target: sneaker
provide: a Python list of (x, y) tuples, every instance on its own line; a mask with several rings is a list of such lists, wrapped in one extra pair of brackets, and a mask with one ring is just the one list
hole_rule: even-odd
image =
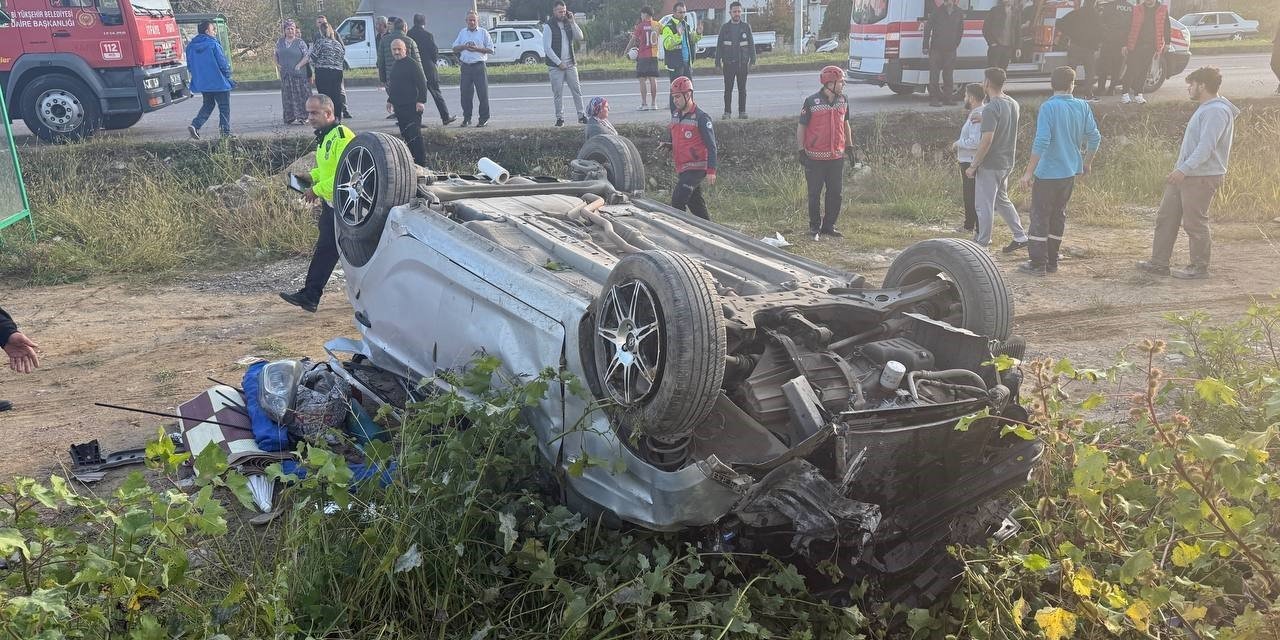
[(838, 238), (842, 238), (845, 236), (837, 230), (833, 229), (821, 229), (819, 234), (833, 237)]
[(738, 114), (737, 118), (740, 120), (744, 120), (748, 119), (748, 117), (747, 113), (743, 112), (742, 112)]
[(814, 236), (816, 240), (816, 238), (821, 232), (819, 228), (815, 228), (811, 227), (810, 229), (809, 227), (808, 233), (810, 236)]
[(722, 114), (722, 119), (731, 119), (732, 117), (732, 113), (728, 111), (727, 111)]
[(1170, 275), (1175, 278), (1187, 280), (1194, 279), (1207, 279), (1210, 275), (1206, 266), (1200, 265), (1189, 265), (1182, 268), (1171, 270)]
[(303, 295), (302, 290), (292, 294), (281, 292), (279, 295), (281, 299), (292, 305), (299, 307), (305, 311), (313, 313), (317, 311), (318, 301), (313, 301)]
[(1133, 101), (1129, 93), (1124, 93), (1121, 98), (1121, 104), (1129, 104)]
[(1021, 264), (1016, 268), (1018, 272), (1036, 276), (1043, 276), (1047, 274), (1046, 266), (1042, 265), (1038, 265), (1030, 261), (1028, 261)]
[(579, 116), (578, 120), (579, 124), (583, 125), (587, 124), (588, 120), (586, 116)]
[(1147, 273), (1160, 276), (1167, 276), (1171, 275), (1170, 267), (1167, 265), (1161, 265), (1148, 261), (1143, 260), (1135, 263), (1136, 268)]
[(449, 116), (442, 120), (442, 126), (447, 126), (457, 120), (457, 116)]
[(460, 125), (458, 126), (463, 127), (467, 127), (471, 125), (471, 121), (468, 119), (464, 119)]
[(197, 128), (193, 125), (189, 125), (187, 128), (187, 131), (190, 137), (195, 140), (200, 140), (201, 137)]
[(1139, 93), (1134, 98), (1134, 104), (1146, 104), (1147, 102), (1143, 94)]
[(645, 111), (649, 110), (649, 106), (646, 104), (641, 104), (637, 109), (637, 111)]
[(561, 118), (557, 118), (554, 125), (556, 127), (563, 127), (564, 125), (564, 120)]
[(1002, 253), (1009, 254), (1024, 248), (1027, 246), (1027, 241), (1020, 241), (1013, 240), (1007, 245), (1002, 249)]
[(476, 127), (477, 128), (482, 128), (486, 126), (488, 121), (488, 118), (482, 118), (477, 122)]

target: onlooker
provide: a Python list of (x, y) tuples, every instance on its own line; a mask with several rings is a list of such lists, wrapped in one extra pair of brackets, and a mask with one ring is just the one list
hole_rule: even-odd
[(385, 16), (377, 16), (374, 18), (375, 38), (375, 49), (380, 50), (382, 37), (389, 31), (389, 19)]
[(1101, 18), (1094, 0), (1084, 0), (1083, 5), (1057, 20), (1056, 29), (1067, 41), (1068, 63), (1073, 69), (1078, 66), (1083, 68), (1082, 78), (1076, 85), (1081, 91), (1083, 98), (1089, 101), (1098, 101), (1094, 90), (1096, 78), (1098, 51), (1101, 44), (1102, 32)]
[(422, 118), (428, 93), (425, 76), (417, 58), (409, 54), (406, 37), (388, 37), (390, 51), (394, 61), (388, 74), (386, 87), (387, 97), (387, 111), (395, 117), (402, 136), (412, 155), (414, 162), (420, 166), (426, 166), (425, 143), (421, 134)]
[[(634, 28), (626, 48), (630, 50), (633, 46), (637, 49), (636, 60), (636, 75), (639, 80), (641, 104), (638, 110), (656, 110), (656, 79), (658, 75), (658, 55), (661, 48), (661, 26), (653, 17), (653, 9), (647, 6), (641, 9), (639, 20)], [(646, 95), (646, 84), (649, 90)]]
[(312, 183), (303, 196), (308, 202), (321, 204), (321, 211), (317, 219), (319, 233), (307, 273), (303, 288), (295, 293), (279, 293), (282, 299), (309, 312), (315, 312), (325, 287), (339, 259), (335, 233), (334, 191), (337, 166), (344, 149), (355, 136), (352, 130), (337, 121), (333, 102), (327, 95), (319, 94), (307, 100), (308, 123), (315, 128), (315, 166), (310, 175)]
[(299, 125), (306, 122), (306, 102), (312, 92), (308, 81), (307, 60), (309, 48), (299, 35), (296, 24), (292, 19), (283, 22), (282, 36), (276, 43), (275, 60), (280, 78), (282, 94), (283, 120), (286, 124)]
[(665, 139), (660, 146), (671, 148), (678, 182), (673, 188), (671, 205), (677, 209), (688, 210), (696, 216), (709, 220), (709, 214), (700, 188), (704, 178), (709, 186), (716, 182), (717, 148), (711, 118), (695, 104), (693, 97), (693, 87), (691, 79), (681, 76), (671, 83), (670, 92), (673, 105), (672, 116)]
[(1012, 231), (1013, 240), (1001, 250), (1010, 253), (1026, 246), (1027, 238), (1016, 209), (1008, 197), (1007, 188), (1008, 176), (1013, 171), (1020, 110), (1018, 103), (1003, 92), (1007, 72), (997, 67), (985, 69), (983, 87), (987, 97), (987, 104), (983, 107), (981, 127), (982, 138), (972, 163), (965, 176), (976, 178), (975, 191), (975, 203), (978, 216), (978, 228), (975, 241), (986, 248), (992, 239), (994, 215), (997, 211)]
[(1127, 42), (1132, 21), (1133, 5), (1127, 0), (1112, 0), (1101, 5), (1099, 11), (1101, 30), (1101, 38), (1098, 65), (1096, 94), (1113, 95), (1117, 86), (1123, 84), (1123, 72), (1125, 60), (1124, 50)]
[(609, 115), (609, 103), (605, 97), (593, 97), (589, 103), (587, 109), (588, 120), (585, 129), (585, 138), (589, 139), (597, 135), (618, 135), (617, 130), (608, 119)]
[(316, 91), (329, 97), (334, 104), (335, 114), (347, 114), (343, 84), (345, 60), (345, 45), (337, 38), (333, 27), (326, 22), (320, 22), (318, 26), (319, 33), (309, 52), (307, 61), (314, 67)]
[(1072, 67), (1057, 67), (1052, 73), (1051, 84), (1054, 94), (1038, 111), (1036, 132), (1029, 164), (1021, 181), (1023, 188), (1031, 188), (1032, 198), (1028, 251), (1029, 261), (1019, 266), (1019, 271), (1037, 275), (1057, 272), (1059, 251), (1065, 230), (1066, 208), (1074, 188), (1075, 176), (1089, 176), (1093, 159), (1101, 142), (1101, 136), (1091, 109), (1087, 102), (1073, 97), (1076, 73)]
[(217, 27), (213, 22), (206, 20), (198, 24), (199, 33), (188, 43), (185, 54), (190, 76), (189, 88), (193, 92), (202, 94), (202, 106), (186, 130), (193, 139), (200, 139), (199, 131), (211, 115), (216, 104), (219, 112), (219, 128), (222, 136), (231, 136), (230, 105), (230, 93), (236, 84), (231, 78), (231, 67), (216, 36)]
[[(1280, 81), (1280, 28), (1279, 26), (1273, 40), (1273, 50), (1270, 64), (1272, 70), (1278, 81)], [(1280, 96), (1280, 85), (1277, 85), (1276, 94)]]
[(485, 127), (490, 117), (487, 82), (486, 59), (493, 51), (493, 41), (488, 31), (478, 27), (478, 14), (474, 11), (469, 11), (466, 18), (467, 26), (461, 30), (452, 45), (453, 51), (459, 56), (460, 66), (460, 86), (463, 117), (462, 127), (470, 126), (473, 103), (473, 92), (479, 103), (479, 118), (476, 127)]
[(327, 17), (323, 15), (318, 15), (315, 19), (315, 30), (313, 38), (313, 42), (323, 37), (323, 31), (322, 26), (328, 24)]
[(1020, 0), (997, 0), (996, 4), (984, 15), (983, 35), (987, 43), (987, 63), (989, 67), (1007, 68), (1018, 46), (1018, 35), (1020, 23)]
[(439, 50), (432, 33), (426, 30), (427, 20), (425, 14), (415, 14), (413, 18), (414, 26), (409, 30), (408, 35), (415, 42), (426, 81), (428, 91), (433, 100), (442, 124), (446, 126), (456, 120), (456, 116), (451, 116), (440, 89), (437, 66), (439, 54)]
[(563, 88), (568, 84), (574, 103), (579, 123), (586, 124), (586, 117), (583, 107), (580, 82), (576, 64), (574, 43), (581, 42), (584, 38), (582, 30), (576, 23), (573, 13), (568, 11), (565, 2), (558, 0), (553, 4), (553, 18), (542, 26), (542, 34), (545, 57), (552, 88), (556, 127), (563, 127)]
[(680, 77), (692, 78), (692, 63), (695, 53), (695, 46), (702, 36), (700, 23), (696, 29), (691, 30), (686, 21), (686, 7), (684, 2), (675, 2), (671, 18), (662, 27), (661, 36), (669, 78), (673, 82)]
[[(19, 331), (16, 324), (4, 310), (0, 308), (0, 346), (9, 358), (9, 365), (12, 370), (18, 373), (29, 373), (40, 366), (37, 351), (38, 345)], [(0, 400), (0, 411), (6, 411), (12, 408), (12, 402), (5, 400)]]
[[(957, 7), (954, 0), (942, 0), (942, 4), (934, 8), (923, 27), (923, 51), (929, 58), (930, 69), (928, 90), (931, 106), (954, 105), (953, 81), (957, 50), (961, 42), (964, 30), (964, 12)], [(938, 85), (941, 77), (942, 86)]]
[[(1175, 170), (1169, 174), (1156, 221), (1151, 260), (1138, 262), (1136, 267), (1151, 273), (1185, 279), (1208, 278), (1211, 248), (1211, 236), (1208, 213), (1213, 196), (1222, 184), (1227, 171), (1233, 138), (1234, 120), (1241, 111), (1225, 98), (1218, 95), (1222, 80), (1221, 72), (1215, 67), (1203, 67), (1186, 76), (1189, 99), (1200, 103), (1189, 122), (1181, 145)], [(1170, 260), (1180, 225), (1188, 237), (1190, 259), (1188, 267), (1170, 271)]]
[(742, 3), (736, 0), (729, 5), (730, 20), (721, 27), (715, 52), (715, 67), (722, 70), (724, 82), (724, 118), (730, 118), (733, 92), (735, 83), (738, 91), (738, 119), (746, 119), (746, 84), (749, 68), (755, 64), (756, 60), (754, 37), (750, 26), (742, 17)]
[(1125, 51), (1126, 58), (1125, 89), (1121, 102), (1125, 104), (1132, 102), (1145, 105), (1146, 100), (1143, 94), (1152, 64), (1156, 57), (1163, 54), (1166, 45), (1170, 40), (1171, 27), (1168, 16), (1168, 7), (1156, 0), (1143, 0), (1134, 7)]
[(967, 115), (959, 137), (953, 146), (956, 151), (962, 182), (965, 215), (964, 216), (963, 231), (976, 233), (979, 228), (975, 202), (975, 179), (965, 174), (972, 165), (975, 155), (980, 145), (981, 133), (982, 111), (985, 95), (982, 85), (975, 83), (968, 83), (965, 88), (964, 106)]
[[(800, 151), (799, 156), (805, 171), (808, 199), (809, 233), (816, 241), (819, 235), (844, 237), (835, 227), (842, 205), (843, 172), (846, 149), (852, 141), (847, 99), (843, 93), (846, 76), (840, 67), (831, 65), (823, 68), (820, 73), (821, 90), (804, 100), (797, 130), (797, 141)], [(826, 192), (825, 203), (825, 217), (820, 206), (824, 187)]]
[(396, 59), (392, 56), (391, 47), (392, 43), (398, 39), (404, 42), (409, 55), (415, 60), (420, 60), (420, 53), (415, 41), (408, 36), (405, 23), (402, 19), (393, 17), (389, 20), (390, 29), (378, 45), (377, 56), (377, 66), (380, 83), (385, 87), (388, 81), (388, 74)]

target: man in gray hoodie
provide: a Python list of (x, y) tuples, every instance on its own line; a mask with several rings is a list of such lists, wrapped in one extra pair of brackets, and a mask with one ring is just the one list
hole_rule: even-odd
[[(1180, 149), (1175, 170), (1170, 173), (1157, 216), (1151, 260), (1137, 262), (1137, 268), (1152, 274), (1185, 279), (1200, 279), (1209, 277), (1211, 238), (1208, 213), (1213, 196), (1222, 184), (1227, 171), (1233, 136), (1234, 121), (1240, 110), (1218, 93), (1223, 77), (1217, 67), (1203, 67), (1186, 76), (1189, 97), (1200, 104), (1188, 123)], [(1188, 237), (1190, 259), (1188, 267), (1170, 270), (1170, 259), (1180, 226)]]

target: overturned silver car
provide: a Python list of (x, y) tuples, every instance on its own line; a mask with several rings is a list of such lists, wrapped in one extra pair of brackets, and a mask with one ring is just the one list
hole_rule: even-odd
[[(593, 398), (555, 389), (527, 415), (567, 505), (587, 515), (661, 531), (688, 531), (716, 548), (762, 551), (851, 579), (873, 576), (889, 598), (923, 604), (948, 590), (956, 573), (946, 562), (945, 545), (1010, 535), (1007, 493), (1024, 482), (1043, 449), (1039, 441), (1000, 436), (1002, 423), (1027, 417), (1017, 402), (1019, 374), (986, 365), (999, 352), (1021, 357), (1022, 343), (1010, 335), (1012, 306), (1002, 277), (989, 256), (973, 243), (949, 238), (914, 244), (894, 260), (881, 287), (644, 198), (641, 157), (625, 137), (592, 137), (569, 167), (570, 178), (510, 177), (489, 162), (474, 176), (436, 174), (416, 168), (402, 142), (381, 133), (361, 133), (346, 149), (337, 174), (337, 232), (349, 299), (362, 340), (334, 340), (329, 351), (354, 353), (381, 373), (414, 382), (469, 363), (479, 351), (498, 356), (511, 376), (535, 374), (546, 367), (563, 367), (587, 383)], [(359, 368), (345, 364), (353, 385), (372, 387)], [(616, 462), (567, 472), (582, 457)], [(957, 421), (985, 410), (990, 413), (957, 430)]]

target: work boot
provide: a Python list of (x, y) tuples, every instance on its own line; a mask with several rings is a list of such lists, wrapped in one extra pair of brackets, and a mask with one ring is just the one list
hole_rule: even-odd
[(1055, 262), (1050, 262), (1045, 264), (1045, 271), (1050, 274), (1056, 273), (1058, 270), (1058, 264)]
[(1031, 261), (1027, 261), (1017, 266), (1017, 271), (1027, 274), (1037, 276), (1045, 276), (1047, 272), (1046, 266), (1042, 264), (1037, 264)]
[(1009, 254), (1024, 248), (1028, 245), (1027, 241), (1020, 241), (1013, 240), (1009, 244), (1002, 248), (1002, 253)]
[(1140, 270), (1153, 275), (1162, 276), (1171, 276), (1170, 266), (1166, 265), (1160, 265), (1150, 261), (1143, 260), (1135, 262), (1135, 267)]
[(1171, 270), (1170, 275), (1175, 278), (1187, 280), (1194, 279), (1207, 279), (1210, 275), (1206, 265), (1196, 265), (1192, 264), (1182, 268)]
[(304, 295), (304, 291), (300, 291), (291, 294), (282, 292), (279, 294), (280, 298), (290, 304), (298, 307), (308, 312), (315, 313), (318, 305), (318, 301), (314, 301)]
[(442, 120), (442, 126), (447, 126), (457, 120), (457, 116), (448, 116)]

